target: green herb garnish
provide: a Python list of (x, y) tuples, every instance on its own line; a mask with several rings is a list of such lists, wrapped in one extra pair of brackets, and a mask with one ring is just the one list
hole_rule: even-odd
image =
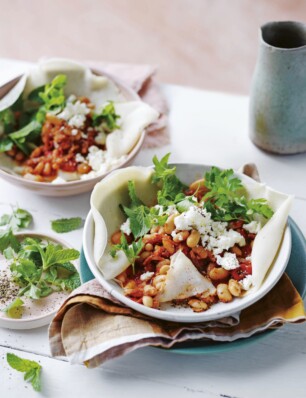
[(166, 206), (172, 205), (175, 202), (177, 195), (180, 195), (186, 187), (178, 178), (176, 175), (176, 167), (169, 167), (168, 161), (171, 153), (168, 153), (159, 161), (155, 155), (153, 158), (153, 162), (155, 167), (152, 182), (161, 185), (161, 190), (159, 190), (157, 194), (157, 198), (158, 204)]
[(228, 221), (241, 219), (249, 222), (253, 220), (254, 214), (259, 214), (266, 218), (270, 218), (273, 214), (273, 211), (265, 199), (254, 199), (248, 200), (246, 191), (242, 184), (241, 180), (234, 175), (233, 169), (221, 170), (216, 167), (212, 167), (211, 171), (205, 174), (205, 185), (209, 190), (203, 198), (204, 207), (211, 213), (214, 220), (221, 221)]
[(13, 209), (12, 214), (5, 214), (0, 217), (0, 226), (6, 226), (10, 227), (14, 230), (17, 230), (21, 228), (26, 228), (30, 226), (32, 222), (33, 218), (31, 214), (27, 211), (23, 209), (19, 208), (15, 209)]
[(24, 295), (32, 299), (38, 299), (46, 296), (55, 291), (70, 291), (79, 286), (80, 282), (78, 273), (71, 262), (79, 257), (79, 252), (74, 249), (64, 249), (62, 246), (47, 242), (37, 238), (27, 237), (20, 242), (16, 239), (18, 245), (12, 245), (12, 241), (7, 240), (5, 250), (1, 247), (2, 251), (7, 252), (8, 248), (15, 251), (8, 256), (11, 261), (10, 268), (12, 275), (12, 279), (20, 288), (18, 295), (22, 296)]
[(110, 254), (112, 257), (116, 257), (117, 252), (118, 250), (122, 250), (126, 255), (131, 265), (132, 265), (133, 271), (135, 274), (135, 262), (138, 257), (139, 254), (144, 246), (144, 244), (140, 238), (138, 241), (131, 242), (133, 243), (129, 245), (127, 242), (125, 235), (122, 232), (120, 243), (121, 244), (113, 245), (111, 249)]
[(117, 124), (117, 120), (121, 117), (117, 114), (116, 113), (114, 104), (112, 101), (108, 101), (110, 102), (105, 106), (100, 114), (94, 114), (93, 117), (93, 125), (97, 127), (97, 126), (101, 126), (105, 132), (105, 133), (109, 133), (115, 130), (115, 129), (119, 129), (121, 127)]
[(7, 361), (10, 366), (17, 371), (25, 373), (24, 376), (24, 380), (31, 383), (34, 390), (37, 391), (41, 391), (41, 382), (40, 377), (42, 368), (40, 364), (34, 361), (29, 360), (21, 358), (11, 353), (7, 353)]
[(82, 227), (83, 223), (83, 222), (82, 218), (78, 217), (75, 217), (71, 218), (65, 218), (53, 220), (51, 222), (51, 227), (55, 232), (60, 233), (65, 233), (70, 232), (74, 230), (76, 230)]

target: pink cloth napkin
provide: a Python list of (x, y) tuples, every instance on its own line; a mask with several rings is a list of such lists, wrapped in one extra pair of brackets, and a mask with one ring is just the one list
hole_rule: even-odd
[(147, 103), (160, 113), (160, 118), (147, 129), (147, 135), (144, 144), (144, 148), (151, 148), (163, 146), (169, 144), (170, 140), (166, 125), (167, 127), (167, 119), (168, 107), (166, 101), (159, 85), (156, 81), (155, 76), (157, 72), (157, 68), (155, 66), (147, 65), (116, 63), (89, 62), (88, 65), (94, 69), (104, 71), (112, 75), (135, 91), (143, 101)]

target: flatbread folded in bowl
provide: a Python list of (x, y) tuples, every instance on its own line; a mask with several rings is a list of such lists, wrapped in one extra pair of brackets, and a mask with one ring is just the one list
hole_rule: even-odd
[[(136, 194), (145, 205), (153, 207), (156, 203), (156, 198), (158, 187), (152, 183), (152, 176), (154, 172), (153, 168), (135, 167), (130, 167), (112, 173), (106, 178), (95, 186), (91, 199), (91, 209), (94, 221), (94, 230), (93, 253), (95, 262), (104, 279), (109, 281), (115, 278), (131, 265), (123, 250), (119, 250), (114, 258), (110, 253), (112, 245), (110, 241), (112, 234), (119, 230), (126, 217), (120, 207), (128, 205), (130, 200), (128, 192), (128, 181), (134, 181)], [(274, 263), (275, 258), (281, 246), (289, 212), (293, 197), (276, 191), (241, 174), (236, 173), (242, 182), (248, 194), (248, 199), (262, 198), (267, 200), (274, 213), (268, 221), (260, 219), (261, 227), (254, 240), (252, 252), (252, 286), (245, 294), (257, 292)], [(208, 294), (213, 292), (214, 288), (211, 282), (200, 273), (192, 263), (182, 252), (178, 251), (172, 257), (169, 271), (166, 277), (165, 291), (159, 296), (161, 302), (190, 297), (204, 292)], [(177, 165), (177, 175), (185, 184), (189, 184), (210, 169), (206, 166), (192, 165)], [(286, 265), (287, 257), (284, 261)]]

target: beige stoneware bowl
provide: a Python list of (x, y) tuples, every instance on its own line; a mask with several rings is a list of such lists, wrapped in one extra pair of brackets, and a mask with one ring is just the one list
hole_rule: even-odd
[[(31, 181), (24, 178), (14, 172), (9, 162), (4, 166), (0, 161), (0, 177), (12, 184), (32, 191), (40, 195), (58, 197), (71, 196), (91, 191), (96, 184), (98, 182), (113, 170), (126, 166), (131, 163), (131, 162), (140, 150), (143, 144), (146, 132), (147, 131), (143, 130), (136, 144), (128, 154), (125, 160), (109, 171), (96, 177), (90, 178), (86, 180), (80, 180), (63, 183), (51, 183)], [(127, 101), (140, 101), (138, 94), (119, 80), (111, 75), (100, 70), (91, 69), (92, 72), (97, 75), (103, 75), (113, 81)], [(7, 94), (18, 82), (22, 78), (20, 76), (0, 87), (0, 98)], [(0, 154), (0, 156), (6, 157), (6, 154)]]

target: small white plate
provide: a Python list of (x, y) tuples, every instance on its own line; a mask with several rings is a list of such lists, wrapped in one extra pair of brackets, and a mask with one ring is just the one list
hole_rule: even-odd
[[(235, 299), (229, 303), (220, 303), (215, 304), (208, 310), (204, 312), (198, 313), (193, 312), (191, 308), (180, 306), (175, 306), (170, 303), (163, 303), (160, 310), (149, 308), (135, 302), (124, 295), (121, 287), (114, 280), (105, 280), (95, 262), (93, 253), (94, 231), (94, 220), (91, 212), (89, 212), (85, 223), (83, 235), (83, 247), (86, 260), (91, 271), (104, 288), (113, 296), (124, 304), (139, 312), (152, 317), (170, 321), (190, 323), (212, 321), (235, 314), (248, 307), (266, 295), (276, 284), (284, 272), (290, 256), (291, 250), (291, 232), (288, 225), (285, 230), (282, 243), (274, 260), (260, 288), (255, 292), (240, 298)], [(203, 171), (209, 170), (210, 166), (191, 164), (177, 164), (177, 173), (179, 178), (187, 184), (203, 176)], [(255, 182), (247, 176), (240, 176), (253, 182)]]
[[(13, 329), (31, 329), (47, 325), (55, 315), (60, 306), (69, 295), (69, 292), (54, 292), (48, 296), (40, 299), (35, 300), (22, 296), (21, 298), (24, 303), (24, 310), (21, 318), (16, 319), (7, 317), (3, 311), (0, 311), (0, 327), (3, 327)], [(16, 236), (39, 238), (47, 240), (61, 245), (66, 248), (71, 248), (71, 246), (61, 239), (56, 238), (52, 236), (41, 233), (34, 233), (25, 231), (21, 233), (17, 233)], [(0, 255), (0, 270), (7, 270), (8, 267), (7, 262), (3, 255)], [(6, 307), (9, 303), (9, 302), (4, 305), (0, 307)]]

